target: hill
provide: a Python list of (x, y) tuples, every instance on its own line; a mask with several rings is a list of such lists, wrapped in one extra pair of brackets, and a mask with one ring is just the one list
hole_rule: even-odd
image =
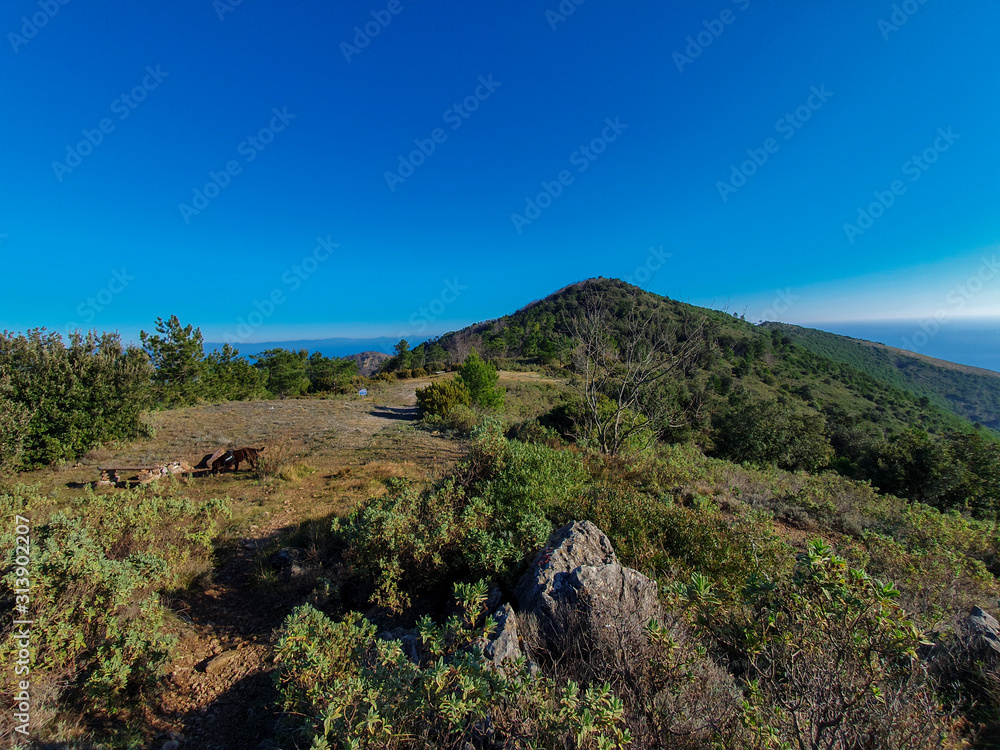
[(989, 370), (952, 363), (877, 343), (788, 324), (767, 322), (761, 325), (764, 329), (779, 332), (797, 344), (819, 355), (845, 364), (922, 397), (971, 421), (980, 423), (995, 430), (1000, 429), (1000, 373)]
[(345, 359), (352, 359), (358, 364), (358, 372), (362, 375), (367, 377), (377, 373), (381, 365), (385, 360), (390, 359), (390, 355), (383, 352), (375, 351), (366, 351), (345, 357)]
[[(505, 317), (473, 325), (441, 337), (439, 342), (453, 358), (463, 358), (473, 347), (503, 364), (509, 361), (538, 364), (572, 370), (577, 343), (575, 333), (593, 300), (599, 296), (613, 319), (624, 320), (633, 306), (661, 321), (667, 336), (682, 336), (702, 326), (704, 334), (696, 364), (683, 375), (684, 388), (704, 405), (692, 429), (704, 433), (712, 415), (724, 410), (725, 404), (740, 394), (778, 401), (790, 411), (824, 416), (828, 433), (868, 431), (885, 437), (915, 426), (935, 434), (972, 430), (970, 416), (958, 410), (956, 403), (942, 395), (948, 382), (987, 382), (986, 377), (915, 360), (906, 367), (908, 377), (888, 358), (877, 365), (871, 356), (836, 354), (845, 348), (809, 346), (779, 327), (759, 327), (731, 315), (670, 300), (614, 279), (593, 279), (570, 285)], [(915, 389), (908, 378), (922, 378), (922, 382), (939, 384), (934, 397)], [(970, 403), (976, 394), (993, 392), (984, 389), (970, 391)], [(995, 394), (1000, 399), (1000, 378)]]

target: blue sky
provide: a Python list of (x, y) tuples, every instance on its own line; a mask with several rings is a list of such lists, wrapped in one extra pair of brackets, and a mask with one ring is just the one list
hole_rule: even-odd
[[(130, 337), (170, 313), (201, 327), (207, 339), (270, 340), (335, 336), (427, 335), (506, 313), (578, 279), (601, 275), (626, 278), (679, 300), (792, 322), (919, 319), (946, 308), (952, 317), (1000, 317), (1000, 138), (1000, 84), (995, 31), (1000, 25), (1000, 5), (984, 2), (775, 4), (757, 0), (637, 3), (548, 1), (448, 6), (420, 0), (313, 2), (179, 0), (169, 4), (11, 0), (0, 14), (0, 75), (8, 111), (0, 123), (0, 259), (3, 276), (0, 328), (115, 328)], [(978, 277), (976, 293), (954, 295)]]

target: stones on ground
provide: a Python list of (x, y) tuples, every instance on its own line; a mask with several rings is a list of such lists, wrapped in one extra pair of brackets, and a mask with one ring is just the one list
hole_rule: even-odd
[(302, 550), (294, 548), (283, 548), (273, 555), (270, 561), (272, 567), (278, 571), (280, 579), (286, 583), (305, 575), (306, 571), (306, 567), (301, 564), (304, 556)]
[(206, 674), (215, 675), (220, 673), (226, 669), (233, 660), (237, 657), (238, 653), (236, 650), (228, 650), (214, 657), (207, 662), (204, 670)]
[(483, 646), (483, 653), (498, 667), (506, 662), (513, 661), (520, 657), (525, 655), (522, 649), (515, 614), (510, 604), (506, 603), (492, 614), (497, 623), (496, 628)]

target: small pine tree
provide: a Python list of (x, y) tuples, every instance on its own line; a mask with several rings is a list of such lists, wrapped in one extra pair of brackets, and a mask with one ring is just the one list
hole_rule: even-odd
[(182, 405), (196, 403), (204, 394), (204, 386), (201, 380), (204, 351), (201, 330), (190, 325), (182, 326), (174, 314), (166, 322), (161, 318), (156, 319), (156, 336), (141, 330), (140, 336), (143, 346), (155, 369), (153, 382), (156, 394), (164, 405)]
[(481, 359), (477, 352), (473, 349), (459, 369), (459, 378), (468, 390), (473, 402), (486, 408), (503, 409), (505, 391), (498, 387), (499, 376), (494, 365)]

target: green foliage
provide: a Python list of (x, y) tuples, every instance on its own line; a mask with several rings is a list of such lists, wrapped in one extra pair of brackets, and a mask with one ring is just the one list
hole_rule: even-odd
[(190, 325), (182, 326), (177, 316), (173, 315), (167, 320), (156, 318), (156, 335), (141, 331), (140, 338), (144, 348), (154, 368), (153, 383), (158, 402), (168, 406), (195, 404), (203, 394), (204, 385), (201, 381), (204, 355), (203, 338), (200, 330)]
[(390, 494), (363, 502), (345, 521), (335, 520), (332, 527), (354, 569), (374, 586), (372, 602), (398, 613), (408, 607), (416, 596), (439, 594), (441, 581), (470, 580), (484, 576), (501, 577), (514, 572), (526, 554), (542, 545), (553, 528), (545, 518), (547, 505), (570, 497), (581, 489), (586, 475), (578, 458), (573, 453), (504, 439), (499, 421), (489, 418), (473, 430), (469, 460), (463, 467), (463, 485), (452, 479), (430, 489), (420, 489), (407, 482), (390, 482)]
[(326, 357), (318, 352), (314, 352), (308, 357), (307, 376), (310, 382), (310, 392), (346, 392), (354, 379), (358, 374), (358, 366), (356, 361), (352, 359), (342, 359)]
[(715, 439), (717, 455), (737, 463), (747, 462), (761, 465), (772, 464), (784, 469), (814, 471), (826, 465), (832, 457), (833, 452), (825, 435), (823, 417), (815, 413), (798, 413), (776, 402), (738, 397), (730, 400), (729, 408), (718, 420)]
[(996, 374), (970, 367), (940, 365), (900, 350), (822, 331), (784, 324), (767, 324), (767, 329), (819, 355), (842, 363), (913, 394), (923, 400), (922, 407), (933, 404), (953, 412), (972, 422), (979, 422), (995, 430), (1000, 429), (1000, 378)]
[(13, 471), (20, 466), (22, 460), (24, 445), (27, 438), (31, 414), (25, 406), (14, 399), (14, 394), (10, 382), (10, 376), (0, 370), (0, 476)]
[(149, 380), (151, 372), (146, 356), (137, 348), (123, 347), (117, 334), (73, 334), (66, 345), (59, 334), (36, 329), (25, 335), (1, 334), (0, 339), (0, 406), (6, 405), (0, 418), (0, 431), (10, 436), (10, 442), (3, 445), (1, 463), (29, 468), (59, 460), (72, 460), (95, 445), (116, 440), (129, 440), (146, 434), (141, 415), (151, 404)]
[(560, 685), (528, 670), (523, 660), (498, 670), (483, 656), (481, 645), (497, 623), (483, 616), (487, 587), (481, 583), (454, 587), (460, 611), (447, 622), (438, 626), (425, 616), (419, 624), (421, 646), (417, 663), (405, 656), (399, 642), (376, 639), (375, 627), (354, 613), (338, 624), (306, 605), (295, 610), (285, 623), (277, 649), (278, 679), (285, 710), (304, 717), (304, 729), (312, 748), (453, 748), (491, 735), (516, 747), (622, 748), (632, 740), (623, 724), (624, 708), (607, 684), (581, 689), (574, 681)]
[(699, 624), (731, 654), (748, 665), (746, 680), (745, 721), (760, 747), (801, 747), (846, 750), (860, 746), (886, 748), (937, 748), (956, 740), (958, 722), (940, 707), (925, 669), (919, 664), (916, 653), (923, 636), (898, 603), (899, 591), (850, 566), (821, 541), (813, 541), (799, 558), (795, 574), (789, 579), (775, 581), (758, 578), (750, 581), (743, 593), (743, 604), (733, 609), (723, 607), (706, 578), (695, 575), (682, 591), (682, 597), (697, 614)]
[(499, 376), (494, 365), (481, 359), (477, 352), (473, 350), (458, 371), (458, 377), (468, 390), (473, 403), (488, 409), (502, 409), (504, 404), (504, 390), (498, 387)]
[(909, 429), (880, 444), (874, 459), (876, 465), (866, 467), (868, 476), (883, 491), (926, 503), (942, 509), (955, 508), (971, 512), (981, 518), (1000, 520), (1000, 444), (977, 433), (959, 433), (936, 438), (919, 429)]
[(295, 352), (284, 349), (269, 349), (255, 356), (256, 366), (267, 373), (267, 388), (272, 395), (279, 396), (296, 396), (306, 393), (311, 385), (307, 376), (308, 358), (308, 353), (305, 349)]
[(203, 396), (213, 401), (248, 400), (266, 397), (267, 373), (256, 368), (239, 355), (239, 351), (228, 344), (224, 344), (222, 350), (210, 352), (202, 362), (202, 374)]
[(444, 380), (437, 380), (424, 388), (416, 390), (416, 395), (419, 406), (424, 413), (444, 417), (454, 408), (459, 405), (470, 406), (472, 401), (468, 389), (462, 381), (451, 379)]
[[(50, 717), (58, 710), (73, 706), (87, 721), (124, 714), (140, 707), (159, 677), (159, 671), (173, 648), (170, 623), (161, 599), (163, 592), (184, 586), (210, 556), (212, 541), (229, 512), (224, 501), (196, 502), (163, 490), (144, 488), (98, 496), (89, 492), (58, 510), (34, 489), (19, 485), (0, 496), (0, 510), (5, 518), (26, 517), (31, 521), (31, 548), (28, 569), (32, 631), (31, 680), (34, 694), (49, 702), (33, 706), (33, 715)], [(14, 523), (0, 530), (0, 540), (6, 555), (0, 605), (8, 612), (14, 603), (14, 589), (23, 587), (15, 565)], [(12, 626), (6, 623), (0, 657), (13, 664), (18, 646), (8, 637)]]

